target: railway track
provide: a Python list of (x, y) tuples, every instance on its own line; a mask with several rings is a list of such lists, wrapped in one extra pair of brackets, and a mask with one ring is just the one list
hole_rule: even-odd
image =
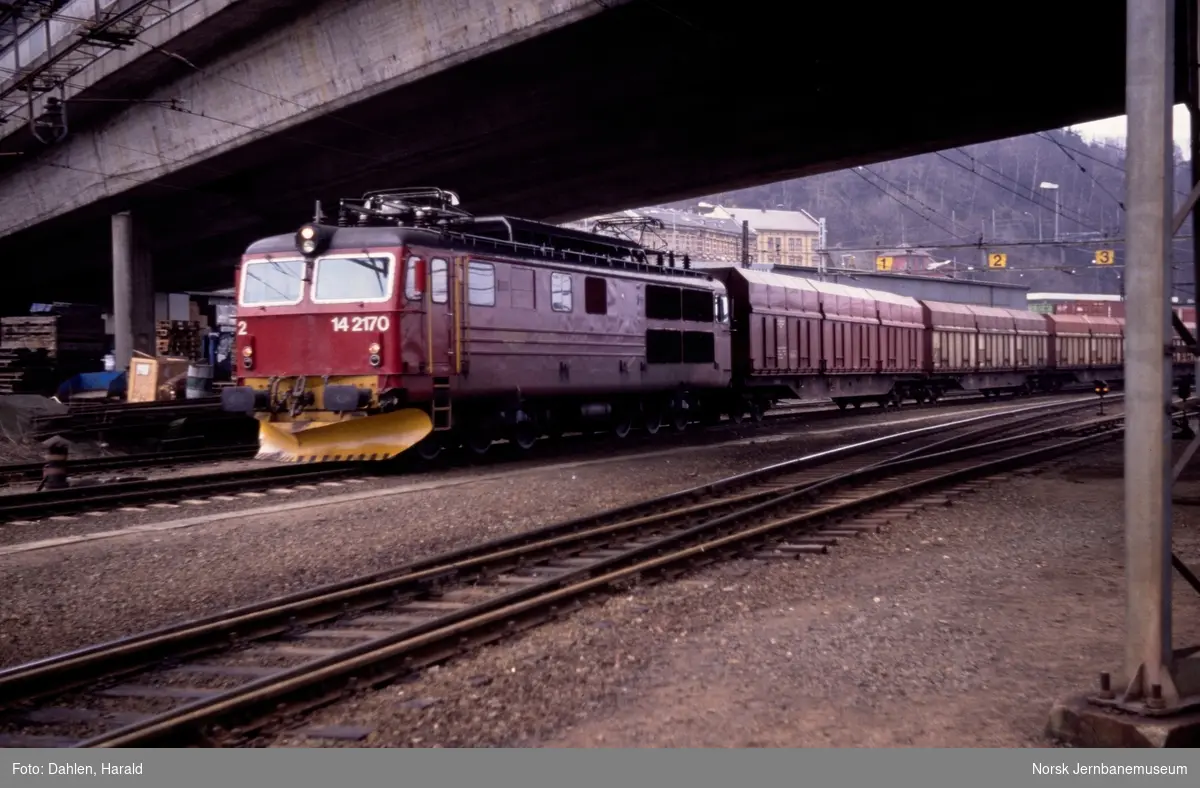
[(650, 501), (466, 548), (403, 567), (0, 671), (0, 698), (4, 698), (0, 745), (109, 747), (178, 744), (197, 740), (231, 744), (261, 728), (341, 696), (349, 689), (380, 683), (569, 612), (589, 596), (641, 580), (670, 577), (731, 555), (786, 555), (826, 551), (836, 540), (870, 528), (844, 519), (926, 493), (1076, 451), (1120, 435), (1120, 415), (1034, 429), (1041, 421), (1094, 404), (1034, 406), (901, 433), (783, 463)]
[[(257, 446), (251, 444), (202, 448), (71, 460), (68, 465), (72, 475), (131, 468), (162, 467), (179, 464), (219, 460), (251, 458), (255, 455)], [(8, 483), (38, 480), (43, 474), (44, 462), (0, 464), (0, 482)]]
[(16, 493), (0, 496), (0, 525), (26, 523), (46, 518), (105, 512), (125, 507), (168, 502), (186, 502), (223, 495), (243, 494), (284, 485), (294, 486), (327, 482), (352, 476), (363, 481), (374, 477), (363, 474), (363, 467), (350, 463), (325, 463), (305, 466), (280, 465), (196, 475), (164, 477), (62, 489)]
[[(197, 505), (214, 496), (253, 495), (264, 489), (328, 482), (354, 477), (363, 481), (375, 478), (369, 472), (384, 473), (407, 466), (403, 457), (399, 463), (367, 468), (360, 463), (325, 463), (313, 465), (271, 464), (264, 467), (184, 476), (164, 477), (75, 486), (60, 490), (23, 491), (0, 495), (0, 524), (29, 524), (43, 519), (95, 515), (124, 508), (185, 502)], [(202, 449), (71, 461), (68, 467), (71, 475), (119, 468), (162, 467), (180, 463), (220, 459), (253, 458), (254, 448), (247, 447), (236, 454), (226, 454), (227, 449)], [(770, 415), (772, 421), (829, 417), (844, 418), (848, 413), (823, 404), (787, 406)], [(41, 472), (41, 463), (24, 463), (0, 467), (0, 479), (6, 473), (28, 479)], [(568, 456), (578, 447), (572, 446), (551, 451), (539, 459), (551, 459)], [(1052, 402), (1030, 407), (1053, 408), (1062, 406), (1061, 397)], [(1095, 399), (1086, 399), (1077, 406), (1084, 407), (1095, 403)], [(532, 459), (524, 452), (512, 459)], [(633, 448), (637, 443), (624, 440), (623, 445)], [(853, 413), (870, 413), (872, 409), (864, 409)], [(660, 445), (663, 441), (652, 441), (649, 445)]]

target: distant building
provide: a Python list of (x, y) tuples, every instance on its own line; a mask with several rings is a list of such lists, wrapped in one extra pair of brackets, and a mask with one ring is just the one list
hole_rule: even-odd
[[(613, 219), (655, 219), (662, 223), (662, 228), (631, 228), (627, 226), (616, 229), (601, 229), (601, 231), (619, 235), (641, 243), (649, 250), (674, 251), (679, 257), (686, 253), (694, 261), (715, 264), (740, 264), (742, 257), (742, 228), (740, 223), (727, 218), (705, 216), (680, 210), (661, 208), (641, 208), (594, 217), (567, 224), (573, 228), (590, 231), (601, 221)], [(755, 234), (751, 231), (749, 240), (753, 257)]]
[(775, 265), (820, 265), (819, 256), (824, 232), (823, 223), (805, 211), (776, 210), (715, 206), (706, 217), (732, 220), (740, 227), (742, 221), (747, 221), (756, 238), (753, 262)]
[[(950, 261), (938, 261), (930, 251), (922, 249), (903, 249), (899, 250), (882, 250), (877, 253), (876, 258), (881, 257), (891, 258), (890, 273), (918, 273), (930, 275), (944, 275), (948, 272), (942, 270), (950, 265)], [(872, 264), (871, 268), (876, 268), (876, 265)]]

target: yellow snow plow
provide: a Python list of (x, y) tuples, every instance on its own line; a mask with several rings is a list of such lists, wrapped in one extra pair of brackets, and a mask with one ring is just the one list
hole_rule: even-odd
[(305, 421), (269, 422), (270, 414), (256, 414), (260, 422), (258, 459), (303, 463), (386, 460), (397, 456), (415, 445), (432, 432), (432, 422), (429, 415), (422, 410), (410, 408), (386, 413), (357, 417), (339, 421)]

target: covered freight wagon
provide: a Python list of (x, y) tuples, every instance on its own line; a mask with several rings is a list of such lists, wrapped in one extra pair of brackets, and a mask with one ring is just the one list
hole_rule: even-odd
[(1091, 327), (1086, 317), (1066, 314), (1046, 315), (1051, 334), (1050, 351), (1051, 349), (1050, 366), (1058, 370), (1087, 368), (1089, 364), (1089, 349), (1091, 337)]
[(879, 324), (879, 371), (886, 373), (918, 373), (925, 369), (925, 344), (923, 340), (925, 325), (921, 303), (914, 298), (881, 291), (867, 290), (868, 295), (876, 301)]
[(925, 355), (926, 371), (936, 374), (974, 371), (976, 364), (976, 341), (977, 331), (975, 317), (967, 305), (923, 300), (922, 305), (925, 328), (924, 338), (926, 346)]
[(1091, 338), (1089, 359), (1093, 367), (1110, 367), (1123, 365), (1124, 358), (1123, 349), (1123, 321), (1116, 318), (1085, 315), (1083, 319), (1088, 322), (1091, 332)]
[(1016, 330), (1013, 315), (1005, 308), (971, 305), (967, 307), (975, 318), (977, 331), (977, 344), (976, 369), (980, 371), (1000, 371), (1012, 369), (1014, 365), (1016, 338)]
[(821, 370), (822, 348), (820, 295), (809, 280), (749, 269), (731, 269), (723, 271), (726, 288), (734, 305), (732, 349), (735, 369), (742, 374), (780, 374), (784, 373), (815, 374)]
[(1049, 355), (1049, 341), (1050, 333), (1045, 314), (1023, 310), (1009, 309), (1016, 331), (1016, 350), (1013, 365), (1018, 369), (1040, 369), (1047, 366)]
[(809, 281), (819, 294), (822, 314), (822, 352), (824, 364), (823, 371), (828, 374), (863, 374), (878, 370), (878, 330), (879, 322), (877, 302), (868, 291), (834, 283)]

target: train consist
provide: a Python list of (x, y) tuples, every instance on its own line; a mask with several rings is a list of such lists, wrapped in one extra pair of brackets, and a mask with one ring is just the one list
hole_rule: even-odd
[[(413, 448), (426, 459), (459, 445), (481, 454), (499, 439), (530, 449), (539, 438), (568, 432), (685, 430), (689, 424), (758, 418), (778, 399), (831, 399), (843, 407), (869, 402), (933, 401), (951, 389), (990, 393), (1056, 390), (1069, 383), (1122, 379), (1124, 321), (928, 301), (744, 268), (692, 270), (688, 259), (653, 253), (632, 242), (507, 216), (474, 216), (460, 208), (457, 195), (437, 188), (378, 191), (340, 203), (334, 224), (327, 223), (318, 204), (316, 219), (293, 233), (258, 240), (247, 249), (238, 270), (237, 354), (240, 377), (221, 393), (225, 410), (252, 413), (260, 420), (260, 456), (291, 461), (383, 460)], [(1190, 358), (1180, 347), (1176, 355), (1180, 375), (1190, 376)]]

